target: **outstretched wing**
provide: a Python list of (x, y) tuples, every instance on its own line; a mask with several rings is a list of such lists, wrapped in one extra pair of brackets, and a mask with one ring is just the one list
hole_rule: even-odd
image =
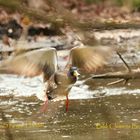
[(110, 47), (76, 47), (72, 49), (70, 53), (69, 60), (69, 61), (67, 65), (72, 66), (78, 67), (80, 69), (85, 72), (94, 72), (99, 68), (100, 68), (104, 65), (106, 64), (107, 60), (111, 54), (112, 50)]
[(0, 63), (0, 73), (11, 74), (15, 74), (27, 76), (32, 77), (32, 76), (36, 76), (42, 73), (42, 72), (44, 73), (46, 77), (45, 76), (46, 81), (56, 70), (57, 72), (57, 57), (56, 50), (53, 48), (42, 48), (44, 49), (35, 50), (21, 54), (16, 56), (12, 56), (8, 59), (1, 62)]

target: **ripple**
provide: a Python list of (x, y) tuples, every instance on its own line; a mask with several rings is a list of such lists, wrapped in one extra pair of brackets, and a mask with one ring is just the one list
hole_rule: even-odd
[(131, 119), (132, 121), (137, 122), (139, 120), (137, 119)]
[(71, 138), (71, 136), (67, 135), (63, 135), (62, 138)]
[(2, 101), (1, 100), (0, 105), (14, 105), (18, 102), (16, 101)]

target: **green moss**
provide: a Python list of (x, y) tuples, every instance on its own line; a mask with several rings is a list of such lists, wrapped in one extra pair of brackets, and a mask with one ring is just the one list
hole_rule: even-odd
[(9, 8), (14, 11), (17, 10), (20, 4), (20, 1), (16, 0), (0, 0), (0, 6), (3, 6)]
[(95, 3), (95, 4), (103, 2), (105, 0), (84, 0), (86, 4), (87, 3), (88, 4)]
[(133, 4), (132, 2), (133, 6), (132, 4), (134, 10), (136, 10), (140, 11), (140, 0), (133, 0)]
[(118, 6), (123, 6), (124, 2), (124, 0), (114, 0), (114, 3)]

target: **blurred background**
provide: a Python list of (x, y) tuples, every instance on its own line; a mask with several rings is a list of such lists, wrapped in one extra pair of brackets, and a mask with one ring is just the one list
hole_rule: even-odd
[[(140, 82), (139, 78), (127, 79), (125, 83), (120, 83), (112, 85), (107, 84), (120, 79), (95, 79), (83, 80), (86, 78), (92, 77), (93, 74), (85, 74), (81, 76), (79, 80), (72, 89), (69, 96), (70, 100), (69, 111), (65, 113), (65, 100), (53, 101), (49, 101), (48, 110), (44, 113), (40, 113), (40, 109), (43, 104), (44, 94), (44, 85), (41, 76), (31, 78), (22, 76), (14, 75), (0, 74), (0, 140), (41, 140), (57, 140), (61, 139), (84, 140), (84, 139), (91, 140), (139, 140), (140, 118)], [(67, 60), (68, 54), (71, 48), (78, 42), (90, 47), (107, 46), (116, 49), (127, 63), (132, 70), (139, 68), (140, 56), (140, 0), (37, 0), (0, 0), (0, 63), (8, 59), (12, 56), (20, 54), (40, 48), (56, 48), (60, 65), (64, 65)], [(129, 71), (124, 66), (124, 64), (117, 54), (113, 54), (113, 57), (109, 59), (108, 64), (102, 70), (98, 71), (94, 74), (98, 74), (111, 72), (112, 73), (120, 71), (123, 72)]]

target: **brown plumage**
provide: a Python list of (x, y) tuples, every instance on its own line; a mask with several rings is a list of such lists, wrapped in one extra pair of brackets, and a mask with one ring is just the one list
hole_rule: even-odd
[(73, 85), (77, 80), (78, 74), (77, 69), (79, 72), (82, 71), (89, 73), (94, 72), (99, 68), (100, 68), (105, 64), (106, 64), (107, 59), (111, 53), (111, 49), (108, 47), (100, 47), (96, 48), (92, 47), (76, 47), (72, 49), (71, 49), (68, 62), (64, 69), (62, 70), (59, 69), (57, 59), (57, 53), (55, 49), (53, 48), (46, 48), (35, 50), (18, 55), (12, 57), (0, 63), (0, 73), (6, 73), (30, 76), (30, 77), (38, 75), (43, 74), (44, 80), (44, 82), (47, 82), (46, 91), (46, 96), (47, 94), (46, 100), (55, 98), (59, 96), (66, 96), (67, 100), (66, 105), (66, 111), (68, 108), (68, 94), (71, 89)]

